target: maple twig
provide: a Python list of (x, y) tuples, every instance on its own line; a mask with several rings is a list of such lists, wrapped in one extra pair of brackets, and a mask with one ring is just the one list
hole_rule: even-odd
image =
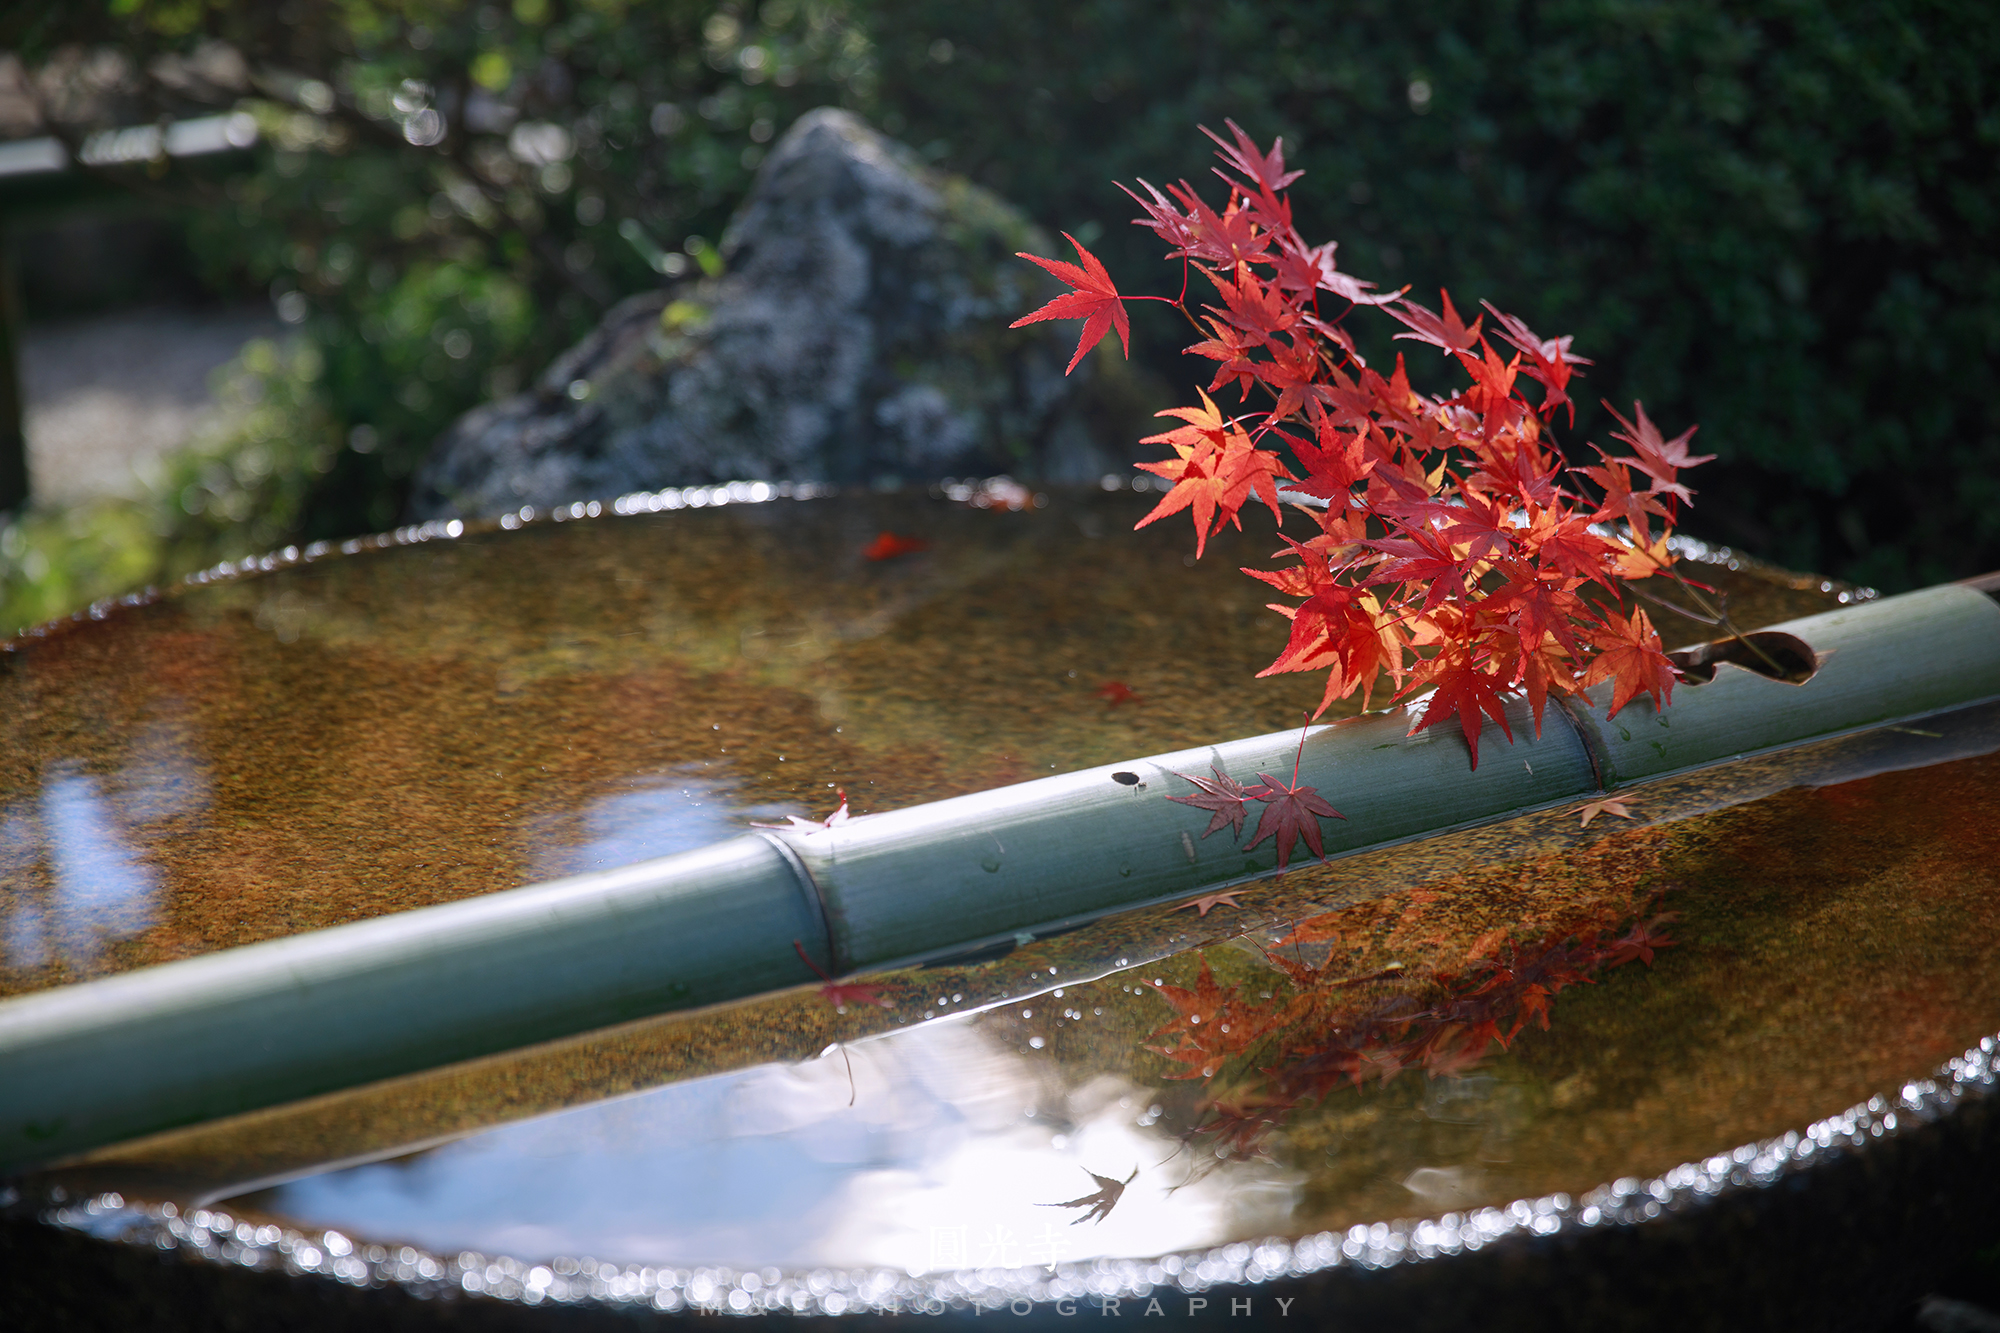
[[(1656, 569), (1672, 578), (1680, 587), (1687, 594), (1712, 617), (1706, 622), (1723, 628), (1730, 640), (1741, 644), (1766, 665), (1774, 678), (1782, 680), (1789, 674), (1770, 654), (1734, 624), (1725, 609), (1714, 606), (1680, 572), (1672, 562), (1663, 563), (1633, 542), (1632, 547), (1654, 563)], [(1634, 595), (1642, 595), (1636, 587), (1630, 587)], [(1704, 617), (1691, 615), (1690, 618), (1699, 620)]]
[(1635, 596), (1691, 620), (1711, 626), (1718, 626), (1722, 623), (1719, 619), (1690, 610), (1669, 600), (1647, 592), (1635, 586), (1629, 589)]

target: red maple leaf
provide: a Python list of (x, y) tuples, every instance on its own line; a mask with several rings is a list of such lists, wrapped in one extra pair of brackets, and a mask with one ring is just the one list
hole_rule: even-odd
[(1471, 767), (1476, 769), (1478, 761), (1478, 739), (1482, 724), (1482, 714), (1493, 719), (1511, 742), (1512, 735), (1499, 694), (1506, 686), (1505, 680), (1473, 664), (1462, 651), (1441, 654), (1420, 670), (1409, 689), (1428, 683), (1436, 688), (1424, 713), (1410, 730), (1411, 734), (1457, 717), (1471, 754)]
[(1624, 520), (1641, 545), (1649, 541), (1650, 531), (1649, 516), (1665, 519), (1669, 516), (1652, 490), (1633, 491), (1630, 470), (1626, 461), (1606, 457), (1603, 468), (1588, 467), (1577, 469), (1597, 484), (1606, 493), (1595, 517), (1601, 520)]
[(1571, 424), (1574, 420), (1574, 405), (1565, 391), (1573, 375), (1572, 366), (1593, 364), (1570, 350), (1571, 336), (1564, 336), (1554, 339), (1542, 339), (1517, 318), (1502, 312), (1488, 302), (1481, 301), (1484, 308), (1493, 315), (1500, 328), (1498, 336), (1531, 358), (1528, 374), (1543, 384), (1546, 391), (1540, 408), (1545, 417), (1559, 406), (1568, 406)]
[(1027, 259), (1078, 290), (1057, 297), (1010, 325), (1013, 329), (1044, 320), (1082, 318), (1086, 321), (1075, 353), (1065, 372), (1072, 372), (1085, 354), (1115, 327), (1126, 355), (1129, 359), (1129, 324), (1123, 302), (1102, 263), (1069, 233), (1062, 233), (1076, 250), (1084, 267), (1019, 252), (1019, 257)]
[(1221, 150), (1217, 155), (1257, 186), (1260, 193), (1274, 208), (1277, 203), (1277, 193), (1304, 174), (1298, 170), (1287, 172), (1285, 168), (1282, 138), (1275, 139), (1269, 154), (1261, 153), (1252, 139), (1231, 119), (1224, 122), (1236, 140), (1233, 146), (1205, 126), (1200, 127), (1202, 133), (1215, 142)]
[(863, 551), (863, 557), (871, 561), (885, 561), (905, 555), (923, 551), (929, 549), (929, 543), (921, 538), (900, 535), (884, 529)]
[[(1232, 121), (1216, 135), (1228, 195), (1212, 205), (1188, 181), (1126, 190), (1181, 269), (1179, 297), (1121, 296), (1098, 261), (1071, 238), (1082, 266), (1034, 260), (1074, 289), (1025, 320), (1072, 317), (1087, 321), (1078, 354), (1123, 323), (1126, 300), (1164, 300), (1200, 330), (1190, 353), (1216, 363), (1199, 407), (1172, 409), (1177, 426), (1146, 441), (1171, 447), (1174, 456), (1139, 466), (1170, 484), (1138, 527), (1186, 510), (1195, 526), (1197, 558), (1224, 523), (1243, 527), (1242, 510), (1261, 500), (1282, 528), (1302, 508), (1319, 532), (1285, 545), (1297, 564), (1248, 571), (1293, 601), (1271, 607), (1292, 622), (1288, 643), (1264, 673), (1325, 671), (1322, 709), (1389, 676), (1401, 699), (1420, 686), (1434, 689), (1415, 730), (1458, 718), (1476, 767), (1478, 734), (1490, 718), (1512, 739), (1501, 696), (1522, 689), (1539, 732), (1547, 698), (1614, 678), (1614, 712), (1643, 690), (1664, 706), (1673, 677), (1645, 620), (1601, 612), (1586, 583), (1622, 600), (1625, 583), (1671, 569), (1670, 538), (1679, 503), (1692, 497), (1679, 474), (1706, 459), (1690, 453), (1691, 432), (1667, 440), (1638, 403), (1614, 435), (1633, 455), (1573, 468), (1553, 427), (1587, 358), (1489, 303), (1468, 322), (1442, 288), (1440, 312), (1337, 272), (1335, 242), (1308, 243), (1295, 225), (1282, 143), (1262, 147)], [(1401, 353), (1387, 376), (1368, 366), (1343, 321), (1363, 316), (1379, 306), (1399, 325), (1394, 337), (1434, 345), (1467, 380), (1458, 391), (1414, 389)], [(1295, 789), (1262, 774), (1270, 801), (1255, 834), (1279, 842), (1283, 862), (1300, 837), (1318, 838), (1318, 817)], [(1226, 417), (1207, 394), (1234, 383), (1246, 406)], [(1198, 275), (1215, 289), (1210, 304), (1191, 302), (1187, 282)]]
[(1167, 797), (1171, 801), (1211, 811), (1211, 821), (1201, 836), (1205, 838), (1224, 827), (1229, 827), (1239, 838), (1246, 818), (1246, 801), (1251, 798), (1248, 790), (1223, 773), (1219, 767), (1212, 767), (1213, 779), (1180, 773), (1174, 774), (1195, 785), (1199, 790), (1198, 794)]
[(1298, 785), (1298, 771), (1305, 735), (1303, 728), (1292, 781), (1289, 785), (1274, 775), (1259, 773), (1263, 784), (1247, 790), (1246, 795), (1267, 805), (1261, 813), (1255, 835), (1244, 850), (1252, 850), (1267, 838), (1272, 838), (1276, 849), (1278, 875), (1285, 873), (1290, 852), (1298, 839), (1302, 838), (1317, 858), (1325, 857), (1318, 818), (1345, 818), (1311, 787)]
[(1481, 318), (1476, 318), (1470, 326), (1465, 325), (1454, 308), (1448, 293), (1440, 289), (1444, 312), (1442, 317), (1417, 303), (1404, 299), (1383, 307), (1392, 316), (1409, 327), (1413, 331), (1394, 335), (1395, 339), (1406, 339), (1424, 342), (1454, 354), (1466, 354), (1479, 342)]
[(1257, 674), (1259, 678), (1295, 671), (1328, 670), (1327, 684), (1315, 718), (1335, 700), (1362, 691), (1364, 708), (1382, 671), (1400, 675), (1401, 640), (1393, 623), (1384, 623), (1376, 597), (1337, 582), (1324, 563), (1299, 544), (1291, 543), (1302, 559), (1302, 565), (1279, 571), (1244, 570), (1287, 593), (1306, 594), (1306, 602), (1294, 608), (1271, 603), (1271, 607), (1292, 620), (1291, 638), (1277, 659)]
[(1281, 521), (1275, 481), (1292, 479), (1276, 452), (1256, 448), (1247, 435), (1222, 419), (1204, 393), (1205, 409), (1181, 408), (1158, 414), (1180, 416), (1195, 426), (1198, 442), (1186, 441), (1187, 428), (1148, 438), (1143, 443), (1170, 442), (1178, 457), (1155, 463), (1140, 463), (1137, 467), (1174, 482), (1173, 487), (1134, 528), (1141, 528), (1184, 509), (1190, 509), (1197, 537), (1197, 559), (1204, 552), (1206, 539), (1227, 522), (1239, 523), (1238, 510), (1253, 498), (1263, 501)]
[(1634, 402), (1637, 425), (1623, 418), (1607, 401), (1603, 404), (1619, 422), (1623, 430), (1614, 433), (1612, 437), (1632, 446), (1637, 455), (1632, 464), (1655, 480), (1654, 493), (1670, 493), (1685, 501), (1691, 501), (1692, 492), (1676, 480), (1679, 470), (1712, 460), (1715, 456), (1689, 456), (1687, 444), (1698, 427), (1691, 427), (1673, 440), (1667, 442), (1657, 427), (1645, 414), (1642, 403)]

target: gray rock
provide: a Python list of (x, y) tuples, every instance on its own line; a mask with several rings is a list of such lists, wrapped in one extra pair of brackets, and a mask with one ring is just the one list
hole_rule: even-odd
[(1004, 472), (1050, 481), (1090, 479), (1123, 464), (1123, 442), (1109, 451), (1093, 441), (1107, 386), (1079, 392), (1096, 368), (1088, 361), (1070, 378), (1062, 374), (1078, 325), (1052, 322), (1010, 331), (1007, 324), (1062, 289), (1014, 252), (1055, 253), (1023, 216), (984, 189), (936, 172), (847, 112), (822, 108), (801, 118), (777, 144), (722, 242), (725, 275), (630, 298), (546, 371), (533, 391), (468, 412), (438, 441), (415, 479), (413, 517), (469, 516), (739, 478), (857, 485)]

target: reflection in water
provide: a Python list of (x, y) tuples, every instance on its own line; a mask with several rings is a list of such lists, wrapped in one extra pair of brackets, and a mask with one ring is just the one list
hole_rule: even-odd
[[(1657, 952), (1675, 945), (1665, 928), (1675, 914), (1649, 915), (1661, 896), (1656, 891), (1634, 922), (1615, 909), (1580, 912), (1562, 926), (1535, 939), (1494, 941), (1457, 967), (1388, 963), (1364, 974), (1306, 961), (1303, 948), (1338, 936), (1343, 916), (1336, 912), (1302, 921), (1262, 956), (1292, 984), (1254, 997), (1217, 982), (1204, 955), (1193, 988), (1151, 983), (1175, 1015), (1153, 1033), (1155, 1051), (1184, 1067), (1169, 1079), (1202, 1079), (1207, 1087), (1191, 1137), (1206, 1137), (1220, 1158), (1262, 1153), (1273, 1132), (1306, 1104), (1323, 1104), (1336, 1089), (1390, 1081), (1406, 1070), (1428, 1075), (1421, 1110), (1432, 1121), (1488, 1126), (1485, 1156), (1503, 1158), (1505, 1126), (1492, 1110), (1494, 1079), (1465, 1077), (1496, 1046), (1505, 1049), (1530, 1021), (1547, 1030), (1554, 998), (1570, 986), (1592, 984), (1603, 970), (1642, 960), (1650, 968)], [(1444, 1171), (1417, 1172), (1405, 1183), (1415, 1194), (1436, 1199), (1468, 1197), (1478, 1189)]]
[(44, 771), (38, 796), (0, 807), (0, 963), (11, 969), (35, 969), (58, 961), (86, 972), (101, 962), (106, 943), (139, 936), (158, 923), (160, 876), (146, 858), (145, 843), (164, 834), (167, 821), (204, 811), (211, 799), (211, 784), (205, 770), (189, 752), (177, 704), (167, 700), (166, 714), (136, 734), (125, 763), (106, 778), (87, 772), (74, 760), (57, 760)]
[[(1184, 1188), (1173, 1139), (1152, 1130), (1151, 1098), (1123, 1078), (1102, 1074), (1074, 1088), (1059, 1086), (1050, 1068), (1003, 1049), (974, 1024), (958, 1020), (916, 1028), (852, 1047), (854, 1106), (844, 1062), (834, 1058), (691, 1081), (624, 1100), (502, 1128), (404, 1162), (363, 1167), (298, 1181), (263, 1196), (262, 1207), (287, 1218), (413, 1241), (433, 1251), (472, 1249), (527, 1256), (585, 1253), (624, 1261), (797, 1266), (889, 1266), (918, 1273), (947, 1268), (1036, 1265), (1106, 1255), (1151, 1255), (1284, 1227), (1296, 1193), (1292, 1179), (1266, 1163), (1236, 1162)], [(1073, 1197), (1091, 1172), (1122, 1177), (1137, 1176), (1109, 1216), (1082, 1228), (1048, 1204)]]
[(746, 805), (738, 803), (730, 786), (687, 765), (659, 776), (636, 779), (629, 788), (595, 799), (578, 815), (552, 815), (538, 821), (533, 840), (539, 847), (531, 878), (540, 880), (618, 867), (704, 847), (743, 832), (750, 818), (771, 819), (802, 813), (801, 807), (790, 803)]
[(49, 960), (48, 929), (39, 895), (31, 892), (31, 879), (38, 859), (39, 847), (36, 824), (31, 815), (15, 804), (0, 812), (0, 884), (5, 886), (12, 901), (0, 938), (7, 966), (22, 968), (40, 967)]
[[(13, 887), (13, 907), (5, 929), (6, 961), (12, 967), (37, 967), (58, 957), (75, 965), (88, 965), (107, 941), (140, 935), (155, 923), (157, 878), (133, 847), (126, 822), (106, 796), (98, 779), (62, 762), (46, 778), (33, 812), (17, 803), (0, 820), (0, 876)], [(30, 887), (45, 877), (41, 894)]]

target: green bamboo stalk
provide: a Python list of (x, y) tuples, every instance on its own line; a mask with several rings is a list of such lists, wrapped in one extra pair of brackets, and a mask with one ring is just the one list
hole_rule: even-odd
[[(1176, 773), (1289, 776), (1300, 733), (1287, 731), (1111, 765), (855, 820), (832, 830), (748, 834), (696, 852), (231, 950), (0, 1002), (0, 1170), (10, 1171), (113, 1142), (677, 1009), (729, 1000), (814, 980), (792, 941), (841, 972), (895, 967), (1061, 929), (1120, 910), (1177, 900), (1267, 876), (1276, 866), (1272, 843), (1248, 851), (1224, 834), (1202, 838), (1207, 814), (1164, 799), (1192, 790)], [(1639, 700), (1608, 720), (1602, 687), (1587, 704), (1551, 708), (1538, 738), (1524, 702), (1508, 704), (1511, 741), (1489, 722), (1475, 771), (1455, 725), (1409, 736), (1403, 709), (1311, 730), (1299, 761), (1299, 782), (1318, 788), (1347, 818), (1324, 822), (1328, 857), (1349, 855), (1576, 801), (1601, 792), (2000, 697), (2000, 603), (1972, 588), (1954, 584), (1778, 625), (1820, 659), (1812, 679), (1796, 685), (1725, 665), (1708, 684), (1682, 683), (1664, 713)]]

